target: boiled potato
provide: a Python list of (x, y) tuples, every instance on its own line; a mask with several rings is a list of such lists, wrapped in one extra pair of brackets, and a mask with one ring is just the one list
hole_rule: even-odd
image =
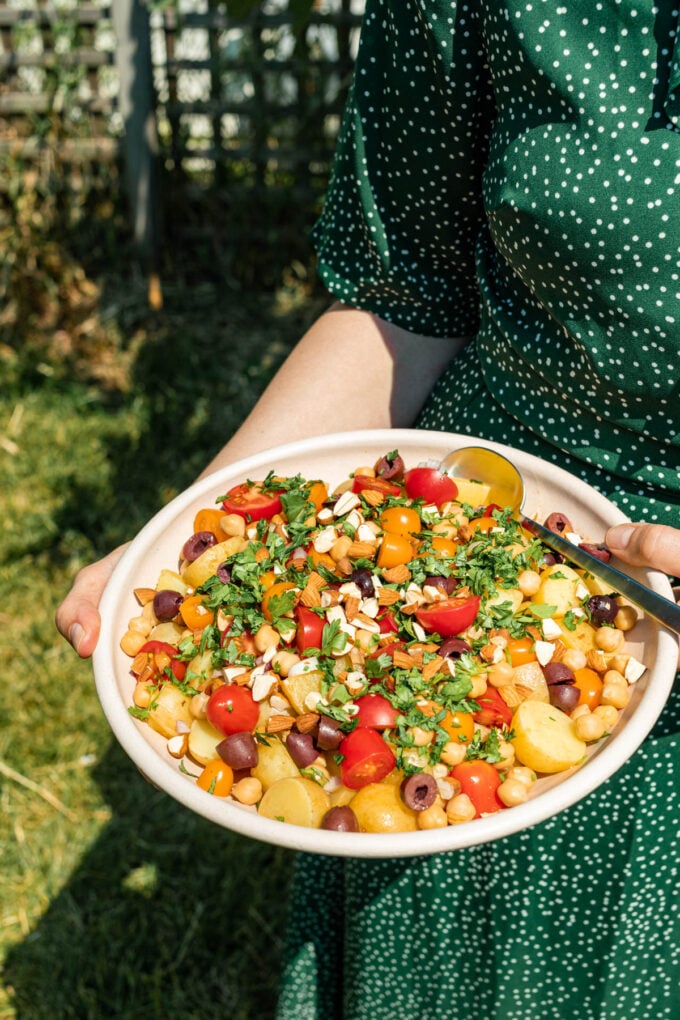
[(330, 792), (330, 802), (332, 807), (346, 806), (352, 801), (357, 792), (357, 791), (342, 785)]
[(190, 697), (183, 693), (171, 683), (165, 683), (152, 698), (147, 719), (148, 724), (159, 733), (168, 738), (175, 736), (177, 732), (177, 723), (181, 722), (189, 727), (192, 721), (192, 717), (189, 708)]
[(361, 831), (376, 833), (407, 832), (417, 830), (416, 813), (405, 805), (398, 785), (378, 783), (368, 785), (358, 790), (351, 802), (351, 806), (356, 816)]
[(486, 605), (487, 607), (497, 605), (501, 605), (510, 602), (512, 605), (512, 613), (517, 613), (524, 601), (524, 597), (522, 593), (519, 589), (498, 589), (498, 594), (488, 599)]
[(201, 765), (205, 765), (211, 760), (218, 758), (217, 746), (224, 738), (224, 734), (219, 731), (204, 719), (196, 719), (192, 723), (188, 738), (188, 751), (192, 758)]
[(177, 646), (182, 639), (185, 628), (170, 621), (157, 624), (151, 631), (148, 640), (156, 640)]
[(575, 736), (573, 721), (563, 712), (549, 704), (537, 701), (528, 700), (519, 705), (513, 717), (511, 727), (514, 733), (512, 742), (518, 762), (535, 771), (541, 773), (555, 773), (563, 771), (581, 763), (586, 753), (586, 744)]
[(555, 616), (562, 616), (580, 603), (576, 595), (576, 590), (581, 580), (577, 572), (565, 564), (555, 564), (545, 569), (541, 574), (541, 585), (531, 601), (538, 604), (543, 604), (556, 607)]
[(313, 670), (308, 672), (296, 674), (281, 680), (281, 687), (285, 696), (298, 714), (303, 714), (311, 710), (306, 705), (306, 699), (309, 694), (320, 694), (324, 674), (318, 670)]
[(191, 563), (185, 565), (181, 574), (182, 579), (187, 586), (195, 589), (215, 574), (221, 563), (247, 547), (247, 543), (243, 538), (236, 536), (210, 547)]
[(183, 595), (186, 593), (187, 585), (180, 575), (176, 572), (168, 569), (162, 569), (160, 573), (156, 587), (156, 591), (167, 590), (176, 591)]
[(296, 776), (279, 779), (266, 790), (259, 804), (258, 813), (268, 818), (283, 821), (291, 824), (314, 828), (319, 828), (323, 817), (331, 805), (329, 796), (316, 782), (301, 776)]
[(260, 780), (265, 791), (279, 780), (286, 778), (294, 778), (299, 776), (299, 770), (286, 748), (278, 738), (267, 736), (267, 744), (258, 744), (258, 763), (251, 771), (252, 776)]
[(586, 653), (595, 648), (595, 630), (591, 624), (585, 620), (581, 621), (571, 630), (558, 620), (557, 622), (562, 631), (561, 640), (567, 648), (577, 649)]

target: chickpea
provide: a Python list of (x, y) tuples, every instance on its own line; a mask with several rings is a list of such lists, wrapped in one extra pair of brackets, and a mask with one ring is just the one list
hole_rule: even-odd
[(619, 713), (613, 705), (601, 705), (594, 709), (593, 714), (599, 716), (604, 722), (606, 732), (611, 732), (615, 727), (619, 720)]
[(444, 747), (441, 754), (441, 760), (452, 767), (461, 763), (465, 759), (466, 751), (466, 745), (461, 742), (449, 741)]
[(354, 639), (355, 645), (365, 653), (370, 653), (376, 648), (379, 643), (379, 636), (371, 631), (361, 629), (356, 631)]
[(458, 824), (473, 820), (476, 815), (476, 810), (467, 794), (462, 793), (453, 797), (448, 803), (446, 807), (446, 816), (449, 824)]
[(570, 714), (570, 718), (574, 721), (579, 718), (586, 715), (590, 715), (590, 709), (588, 705), (584, 704), (579, 704)]
[(634, 607), (626, 605), (620, 607), (614, 619), (614, 623), (617, 628), (624, 632), (631, 630), (637, 622), (638, 616)]
[(330, 550), (330, 555), (335, 562), (338, 562), (344, 558), (352, 544), (352, 539), (347, 535), (342, 535), (335, 541)]
[(140, 615), (129, 620), (128, 630), (147, 636), (151, 631), (153, 627), (153, 623), (149, 620)]
[(471, 678), (472, 687), (468, 697), (475, 699), (483, 696), (486, 692), (488, 686), (486, 676), (479, 674)]
[(597, 647), (607, 653), (612, 653), (619, 652), (624, 644), (624, 636), (622, 631), (616, 628), (604, 626), (606, 627), (601, 627), (596, 630), (594, 640)]
[(432, 526), (432, 532), (450, 539), (455, 539), (457, 532), (457, 526), (450, 520), (446, 521), (441, 521)]
[(627, 685), (616, 683), (604, 683), (601, 694), (601, 704), (607, 706), (612, 706), (617, 709), (622, 709), (626, 707), (630, 700), (631, 694)]
[(525, 802), (528, 798), (529, 790), (525, 783), (515, 779), (508, 778), (499, 785), (497, 794), (501, 801), (508, 807), (515, 806)]
[(366, 466), (361, 466), (354, 469), (354, 475), (360, 475), (370, 477), (376, 477), (376, 472), (374, 467)]
[(271, 661), (272, 668), (282, 677), (287, 677), (290, 670), (301, 659), (296, 654), (286, 650), (276, 652)]
[(244, 537), (246, 530), (246, 522), (244, 518), (236, 514), (229, 514), (223, 516), (220, 520), (220, 527), (227, 537)]
[(532, 770), (525, 766), (513, 766), (508, 772), (506, 776), (506, 780), (511, 780), (521, 782), (528, 788), (530, 788), (536, 780), (536, 775)]
[(622, 684), (627, 685), (625, 677), (621, 672), (614, 668), (610, 668), (604, 675), (603, 682), (606, 683)]
[(138, 631), (128, 630), (123, 636), (120, 642), (120, 646), (123, 652), (133, 658), (140, 650), (145, 643), (147, 639), (145, 635)]
[(527, 569), (520, 572), (517, 581), (517, 586), (524, 596), (530, 597), (537, 592), (541, 584), (541, 579), (539, 574), (533, 570)]
[(263, 624), (255, 634), (253, 639), (255, 647), (258, 652), (262, 653), (272, 646), (278, 647), (281, 639), (280, 634), (270, 624)]
[(565, 653), (562, 659), (562, 662), (574, 671), (585, 667), (587, 661), (585, 653), (580, 649), (568, 649)]
[(493, 664), (489, 670), (487, 676), (488, 683), (494, 688), (498, 688), (506, 686), (512, 683), (513, 675), (513, 668), (507, 660), (503, 659), (498, 662)]
[(500, 771), (513, 767), (515, 759), (515, 753), (513, 745), (504, 739), (500, 738), (498, 742), (498, 750), (501, 757), (498, 761), (494, 763), (494, 767)]
[(599, 740), (605, 734), (605, 724), (601, 717), (593, 713), (589, 713), (578, 718), (574, 723), (574, 732), (579, 739), (589, 743)]
[(419, 829), (423, 830), (443, 828), (448, 825), (447, 815), (444, 809), (441, 797), (438, 797), (431, 806), (423, 811), (417, 812), (417, 825)]
[(136, 707), (143, 709), (148, 708), (151, 702), (151, 693), (149, 685), (144, 683), (137, 683), (133, 693), (133, 701)]
[(192, 697), (189, 703), (189, 710), (194, 719), (206, 719), (206, 708), (209, 698), (208, 694), (202, 693), (198, 693)]
[(624, 653), (625, 654), (619, 654), (612, 656), (609, 660), (609, 668), (616, 671), (623, 676), (630, 657), (629, 655)]
[(413, 738), (414, 746), (419, 747), (424, 747), (431, 743), (434, 738), (434, 731), (430, 730), (426, 730), (418, 726), (412, 726), (409, 731)]
[(236, 800), (245, 805), (253, 805), (259, 802), (263, 794), (263, 788), (260, 780), (254, 777), (245, 777), (237, 782), (232, 788), (231, 793)]

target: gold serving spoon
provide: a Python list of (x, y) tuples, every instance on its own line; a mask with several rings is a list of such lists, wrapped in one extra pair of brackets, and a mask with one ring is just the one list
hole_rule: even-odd
[(525, 486), (521, 473), (513, 463), (503, 455), (485, 447), (471, 446), (452, 451), (441, 462), (441, 470), (452, 476), (478, 480), (491, 487), (491, 500), (501, 506), (508, 506), (517, 511), (522, 526), (551, 549), (611, 586), (611, 591), (622, 595), (664, 626), (680, 635), (680, 607), (634, 579), (629, 575), (592, 555), (582, 548), (522, 513), (525, 495)]

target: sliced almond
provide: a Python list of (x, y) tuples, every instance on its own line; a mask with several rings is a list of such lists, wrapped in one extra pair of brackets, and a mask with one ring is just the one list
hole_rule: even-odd
[(153, 601), (156, 594), (156, 590), (152, 588), (134, 588), (134, 594), (138, 602), (142, 607)]
[(411, 574), (408, 568), (404, 563), (383, 571), (383, 578), (386, 583), (404, 584), (411, 580)]
[(378, 593), (378, 604), (381, 606), (387, 606), (392, 605), (399, 601), (401, 596), (397, 590), (385, 587), (381, 587)]
[(438, 656), (431, 660), (424, 665), (422, 671), (423, 679), (427, 681), (431, 680), (441, 669), (444, 662), (444, 657)]
[(353, 596), (347, 597), (344, 602), (344, 606), (346, 618), (350, 622), (358, 615), (361, 602), (361, 599)]
[(414, 667), (414, 660), (411, 655), (399, 649), (394, 649), (393, 658), (394, 666), (398, 668), (410, 669)]
[(299, 603), (308, 608), (317, 607), (321, 606), (321, 595), (319, 591), (316, 587), (311, 587), (307, 585), (300, 595), (299, 599)]
[(346, 553), (346, 556), (351, 559), (366, 558), (373, 558), (376, 554), (376, 547), (371, 543), (363, 541), (356, 541), (351, 544)]
[(319, 721), (320, 717), (318, 713), (310, 712), (298, 716), (295, 721), (296, 728), (299, 732), (304, 733), (309, 732), (314, 729)]
[(364, 500), (371, 506), (375, 508), (381, 505), (385, 500), (385, 495), (377, 490), (375, 489), (365, 489), (362, 493)]
[(266, 732), (272, 734), (291, 729), (295, 721), (294, 717), (283, 715), (271, 715), (266, 723)]
[(507, 706), (510, 708), (515, 708), (526, 699), (521, 694), (518, 688), (513, 684), (509, 684), (497, 689)]

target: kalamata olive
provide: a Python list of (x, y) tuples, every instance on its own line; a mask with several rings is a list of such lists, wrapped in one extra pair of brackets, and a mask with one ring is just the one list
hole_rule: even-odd
[(229, 735), (215, 747), (221, 759), (234, 770), (250, 769), (258, 765), (258, 752), (257, 743), (252, 733), (245, 731)]
[(368, 598), (373, 597), (375, 593), (375, 589), (373, 580), (373, 576), (370, 570), (362, 568), (353, 571), (349, 578), (350, 581), (355, 583), (359, 589), (363, 598)]
[(231, 568), (226, 562), (219, 565), (216, 571), (216, 575), (220, 581), (224, 584), (230, 583), (231, 579)]
[(544, 522), (545, 527), (557, 534), (561, 535), (566, 531), (573, 531), (572, 525), (566, 515), (559, 513), (551, 513)]
[(580, 691), (575, 685), (569, 684), (555, 684), (549, 687), (550, 704), (566, 713), (570, 713), (578, 704), (580, 697)]
[(543, 557), (543, 562), (544, 566), (551, 566), (560, 563), (564, 563), (564, 557), (558, 553), (546, 552)]
[(299, 768), (304, 768), (310, 765), (318, 756), (318, 751), (314, 744), (313, 736), (309, 733), (302, 733), (291, 730), (285, 741), (286, 747), (292, 759)]
[(617, 614), (619, 607), (612, 597), (605, 595), (595, 595), (588, 600), (587, 607), (593, 621), (598, 624), (607, 624), (613, 622)]
[(454, 591), (458, 580), (453, 576), (446, 577), (439, 575), (433, 575), (425, 578), (423, 582), (423, 587), (428, 586), (436, 588), (442, 591), (444, 594), (449, 595)]
[(438, 794), (438, 788), (435, 778), (426, 772), (409, 775), (402, 783), (401, 788), (402, 796), (408, 808), (418, 811), (424, 811), (433, 804)]
[(345, 734), (342, 730), (338, 721), (327, 716), (322, 715), (319, 720), (316, 738), (316, 744), (319, 749), (325, 751), (337, 749)]
[(578, 547), (605, 563), (610, 561), (611, 557), (610, 551), (602, 544), (580, 543)]
[(321, 823), (321, 828), (327, 830), (343, 832), (359, 832), (359, 825), (356, 816), (349, 805), (332, 807), (328, 810), (324, 816)]
[(163, 589), (155, 593), (153, 601), (153, 609), (157, 619), (161, 622), (166, 622), (172, 620), (177, 614), (184, 599), (183, 595), (176, 591), (168, 589)]
[(453, 659), (458, 659), (463, 654), (471, 651), (471, 647), (464, 639), (453, 637), (445, 640), (441, 645), (439, 649), (439, 655)]
[(217, 539), (213, 533), (208, 531), (201, 531), (193, 534), (184, 544), (182, 551), (183, 558), (188, 562), (192, 562), (198, 558), (203, 552), (217, 543)]
[(405, 466), (401, 456), (398, 453), (392, 460), (387, 456), (382, 457), (375, 465), (375, 469), (377, 476), (390, 481), (400, 481), (403, 479)]
[(575, 676), (573, 670), (564, 663), (558, 661), (556, 662), (548, 662), (543, 668), (543, 672), (548, 686), (560, 684), (574, 684), (575, 680)]

